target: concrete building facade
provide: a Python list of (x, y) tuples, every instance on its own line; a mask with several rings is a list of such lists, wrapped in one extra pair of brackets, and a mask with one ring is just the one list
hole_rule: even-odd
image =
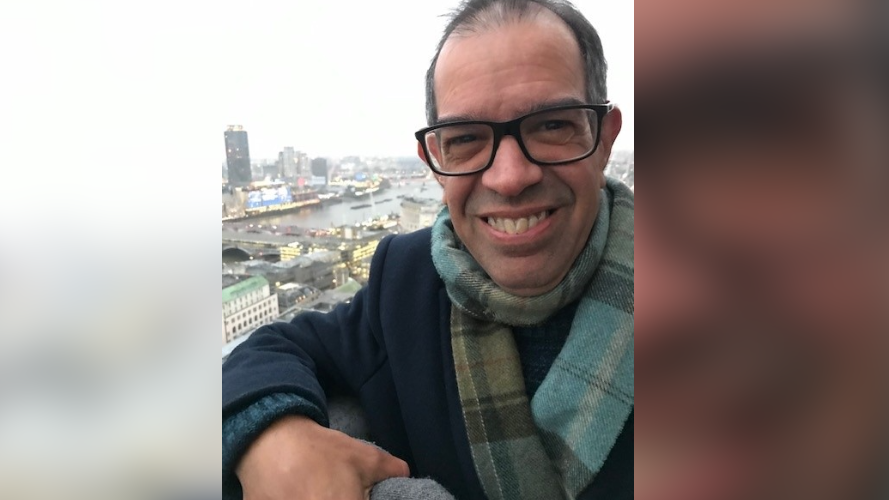
[(271, 293), (268, 280), (261, 276), (229, 276), (223, 275), (222, 302), (222, 337), (223, 345), (228, 343), (262, 325), (272, 321), (279, 315), (278, 303), (276, 295)]

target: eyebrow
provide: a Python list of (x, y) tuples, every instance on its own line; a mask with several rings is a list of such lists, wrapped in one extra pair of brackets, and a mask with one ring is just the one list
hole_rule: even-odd
[[(574, 97), (568, 97), (559, 99), (540, 102), (524, 108), (521, 108), (514, 118), (521, 117), (535, 112), (559, 106), (578, 105), (584, 105), (588, 103)], [(456, 122), (469, 121), (492, 121), (486, 119), (480, 115), (473, 113), (459, 115), (447, 115), (436, 120), (433, 125), (438, 125)]]

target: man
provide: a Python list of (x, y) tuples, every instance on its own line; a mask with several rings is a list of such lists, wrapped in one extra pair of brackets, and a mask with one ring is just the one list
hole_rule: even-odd
[[(627, 187), (606, 179), (603, 173), (621, 126), (621, 112), (606, 101), (604, 56), (596, 30), (569, 3), (555, 0), (470, 0), (462, 5), (447, 27), (427, 76), (428, 128), (417, 132), (419, 155), (438, 176), (447, 206), (431, 229), (383, 240), (374, 258), (368, 286), (329, 315), (308, 314), (258, 330), (223, 366), (224, 486), (229, 493), (243, 486), (244, 498), (363, 498), (374, 484), (393, 476), (431, 477), (459, 499), (631, 498), (633, 424), (633, 198)], [(325, 397), (336, 390), (356, 395), (366, 410), (373, 439), (387, 454), (326, 427)]]
[[(644, 407), (635, 445), (635, 490), (639, 500), (877, 499), (886, 475), (889, 318), (889, 108), (886, 55), (876, 37), (885, 34), (886, 17), (869, 10), (876, 2), (841, 0), (670, 0), (644, 0), (636, 5), (636, 92), (644, 130), (639, 135), (643, 202), (638, 213), (639, 245), (638, 387)], [(868, 24), (877, 19), (882, 26), (874, 31)]]

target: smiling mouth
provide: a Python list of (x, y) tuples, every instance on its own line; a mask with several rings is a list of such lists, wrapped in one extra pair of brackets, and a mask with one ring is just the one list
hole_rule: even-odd
[(498, 217), (488, 217), (484, 219), (488, 225), (500, 232), (512, 235), (517, 235), (522, 234), (532, 229), (543, 221), (553, 213), (553, 210), (545, 210), (540, 213), (525, 217), (515, 219)]

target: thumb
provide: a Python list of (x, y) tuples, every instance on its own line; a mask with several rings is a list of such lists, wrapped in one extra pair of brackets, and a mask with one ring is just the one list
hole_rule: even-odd
[(410, 477), (410, 470), (408, 464), (404, 461), (385, 452), (386, 459), (382, 471), (385, 476), (383, 479), (387, 479), (393, 477)]
[(410, 472), (409, 467), (406, 462), (378, 448), (374, 450), (374, 455), (371, 459), (369, 466), (365, 472), (365, 476), (367, 480), (367, 484), (372, 485), (389, 478), (396, 477), (410, 477)]

